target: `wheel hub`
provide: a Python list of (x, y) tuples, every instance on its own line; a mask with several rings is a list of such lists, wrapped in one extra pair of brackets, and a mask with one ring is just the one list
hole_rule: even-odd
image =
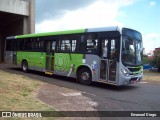
[(84, 80), (88, 80), (89, 78), (89, 73), (85, 72), (83, 74), (82, 72), (81, 78)]

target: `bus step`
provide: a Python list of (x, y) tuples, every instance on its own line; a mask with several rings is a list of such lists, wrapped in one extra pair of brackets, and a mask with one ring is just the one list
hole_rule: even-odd
[(52, 75), (53, 75), (53, 72), (49, 71), (45, 71), (45, 74)]

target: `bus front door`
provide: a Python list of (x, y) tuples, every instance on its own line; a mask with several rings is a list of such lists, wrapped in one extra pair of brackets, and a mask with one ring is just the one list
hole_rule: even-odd
[(101, 49), (102, 47), (101, 54), (100, 69), (100, 80), (105, 81), (109, 82), (108, 81), (108, 39), (104, 38), (102, 38), (101, 41)]
[(116, 39), (110, 38), (101, 38), (101, 49), (102, 47), (101, 54), (100, 70), (100, 80), (113, 83), (116, 83), (116, 72), (117, 66), (118, 52), (117, 54), (118, 50), (118, 46), (117, 46), (118, 44)]
[(53, 72), (54, 70), (54, 55), (55, 49), (56, 41), (46, 41), (45, 45), (46, 45), (45, 49), (46, 47), (46, 72)]
[(117, 66), (118, 54), (119, 49), (117, 48), (119, 48), (118, 45), (118, 39), (114, 38), (110, 39), (110, 43), (109, 47), (110, 45), (109, 53), (109, 57), (110, 55), (109, 60), (109, 82), (110, 82), (116, 83), (116, 79), (117, 75), (116, 77), (117, 73), (116, 74), (117, 70)]

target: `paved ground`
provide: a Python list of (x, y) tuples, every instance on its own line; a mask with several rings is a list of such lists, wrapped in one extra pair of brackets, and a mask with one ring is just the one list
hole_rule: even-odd
[[(44, 75), (44, 73), (32, 71), (28, 73), (24, 73), (19, 69), (13, 67), (11, 68), (7, 65), (0, 65), (0, 69), (13, 73), (20, 74), (39, 80), (44, 82), (45, 83), (41, 88), (38, 93), (37, 96), (40, 100), (61, 111), (61, 110), (74, 111), (86, 111), (90, 110), (97, 111), (160, 111), (160, 86), (155, 84), (154, 85), (149, 83), (142, 83), (134, 84), (129, 86), (121, 87), (116, 87), (108, 85), (106, 85), (98, 83), (94, 83), (90, 86), (87, 86), (79, 84), (75, 82), (75, 79), (71, 79), (63, 77), (51, 76)], [(108, 118), (106, 119), (108, 120), (113, 119), (120, 120), (118, 119), (127, 120), (132, 120), (130, 119), (137, 120), (158, 120), (158, 118), (143, 118), (145, 117), (137, 118), (118, 118), (114, 117), (116, 118)], [(102, 120), (107, 118), (102, 117), (102, 118), (93, 118), (95, 119), (100, 119)], [(81, 119), (87, 119), (85, 118), (78, 118)]]

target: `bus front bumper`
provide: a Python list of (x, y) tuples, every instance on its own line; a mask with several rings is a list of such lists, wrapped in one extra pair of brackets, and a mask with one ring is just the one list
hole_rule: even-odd
[(122, 81), (118, 84), (123, 85), (127, 85), (136, 83), (142, 81), (143, 73), (135, 75), (124, 76), (123, 74), (120, 78), (121, 80), (119, 81)]

